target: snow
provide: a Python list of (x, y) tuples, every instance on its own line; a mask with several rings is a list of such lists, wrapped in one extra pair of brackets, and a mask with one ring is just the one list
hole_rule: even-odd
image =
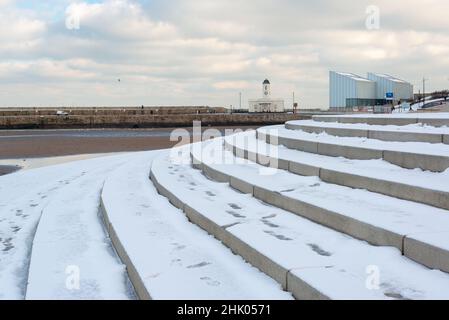
[[(59, 164), (21, 171), (0, 177), (0, 299), (136, 299), (125, 268), (114, 250), (103, 223), (100, 203), (102, 199), (111, 225), (153, 299), (292, 299), (291, 295), (281, 289), (278, 283), (234, 254), (222, 243), (188, 220), (183, 212), (170, 204), (167, 199), (159, 194), (148, 177), (150, 169), (162, 185), (202, 215), (251, 247), (333, 299), (449, 299), (449, 274), (429, 269), (404, 257), (397, 248), (374, 246), (258, 200), (251, 195), (238, 192), (225, 183), (213, 181), (191, 166), (190, 152), (216, 170), (260, 187), (395, 233), (422, 241), (438, 248), (449, 250), (449, 216), (447, 211), (422, 204), (398, 199), (367, 191), (326, 183), (314, 176), (304, 177), (282, 170), (274, 170), (237, 158), (223, 147), (223, 141), (261, 153), (273, 147), (280, 158), (336, 170), (415, 185), (435, 190), (449, 191), (449, 169), (442, 173), (403, 169), (381, 160), (352, 160), (307, 153), (267, 144), (257, 139), (254, 131), (181, 148), (182, 163), (175, 162), (170, 156), (172, 150), (131, 153), (82, 160), (78, 157), (59, 159), (41, 159), (33, 165)], [(308, 134), (275, 126), (260, 130), (276, 129), (281, 136), (331, 143), (449, 155), (449, 146), (417, 143), (398, 143), (359, 138), (338, 138), (323, 134)], [(367, 288), (367, 270), (373, 266), (380, 270), (380, 288), (374, 289)], [(67, 287), (69, 274), (79, 270), (80, 289)], [(220, 158), (221, 162), (215, 163), (211, 151)], [(414, 124), (404, 130), (415, 130)]]
[[(102, 223), (98, 216), (98, 198), (102, 183), (109, 172), (126, 161), (126, 157), (109, 157), (107, 162), (100, 158), (23, 171), (0, 177), (0, 299), (47, 298), (55, 299), (88, 298), (131, 298), (126, 281), (126, 272), (112, 250), (109, 241), (102, 228)], [(74, 291), (67, 290), (65, 286), (67, 264), (79, 266), (81, 273), (81, 289)]]
[(397, 151), (410, 153), (432, 155), (436, 156), (449, 157), (449, 145), (441, 143), (432, 144), (421, 142), (406, 142), (384, 141), (373, 139), (353, 137), (338, 137), (330, 135), (326, 133), (309, 133), (298, 130), (290, 130), (285, 128), (284, 125), (276, 125), (274, 126), (269, 126), (258, 129), (259, 132), (275, 136), (306, 141), (354, 147), (385, 151)]
[[(249, 195), (236, 192), (226, 183), (218, 183), (207, 178), (198, 170), (192, 168), (187, 154), (182, 163), (173, 161), (168, 155), (154, 161), (152, 170), (159, 182), (184, 202), (218, 225), (227, 226), (226, 230), (287, 270), (299, 275), (311, 285), (320, 289), (325, 294), (335, 299), (387, 299), (393, 297), (420, 299), (436, 298), (441, 299), (449, 297), (449, 276), (443, 272), (430, 270), (402, 256), (400, 251), (394, 248), (372, 246), (363, 241), (357, 240), (281, 209), (265, 204)], [(258, 165), (212, 164), (213, 168), (226, 172), (245, 180), (254, 181)], [(273, 190), (282, 185), (287, 187), (300, 185), (291, 175), (280, 173), (274, 176), (268, 176), (264, 179), (259, 175), (258, 185), (272, 185)], [(379, 290), (371, 290), (365, 285), (367, 277), (366, 270), (371, 265), (377, 266), (381, 272), (381, 284)], [(194, 155), (209, 164), (207, 155), (200, 149), (193, 148)], [(310, 192), (310, 188), (297, 193), (300, 194)], [(306, 183), (317, 182), (312, 177)], [(233, 157), (229, 152), (225, 152), (226, 157)], [(358, 202), (359, 208), (363, 208), (363, 204)], [(320, 196), (328, 196), (320, 192)]]
[(438, 172), (424, 171), (418, 168), (414, 169), (406, 169), (392, 164), (386, 161), (380, 159), (364, 160), (349, 159), (341, 157), (334, 157), (316, 154), (290, 149), (282, 145), (277, 146), (268, 144), (256, 138), (255, 130), (251, 132), (246, 132), (237, 139), (237, 136), (225, 137), (229, 143), (259, 154), (266, 155), (275, 154), (279, 160), (284, 160), (291, 161), (316, 167), (368, 177), (422, 187), (428, 189), (449, 192), (449, 169), (442, 173)]
[[(97, 162), (98, 167), (84, 170), (73, 179), (62, 181), (63, 185), (62, 190), (54, 190), (51, 194), (51, 200), (42, 210), (41, 216), (33, 243), (26, 295), (26, 299), (130, 299), (133, 295), (129, 288), (125, 267), (117, 257), (105, 231), (99, 213), (99, 195), (105, 178), (113, 168), (124, 163), (123, 159), (119, 161)], [(66, 282), (73, 266), (80, 272), (80, 289), (71, 289), (66, 287)]]
[[(225, 172), (230, 175), (265, 189), (273, 191), (290, 198), (305, 202), (357, 220), (402, 235), (408, 235), (422, 233), (449, 231), (449, 213), (445, 210), (414, 202), (399, 199), (360, 189), (353, 189), (348, 187), (326, 183), (314, 176), (307, 177), (294, 174), (287, 171), (274, 169), (270, 175), (261, 174), (265, 167), (249, 161), (240, 162), (228, 151), (221, 152), (226, 159), (213, 163), (213, 168), (221, 172)], [(233, 136), (224, 138), (230, 140)]]
[[(169, 204), (166, 198), (158, 195), (148, 177), (151, 161), (159, 152), (140, 152), (92, 159), (28, 170), (0, 177), (0, 299), (132, 299), (136, 298), (127, 276), (125, 267), (116, 254), (105, 230), (99, 209), (100, 197), (103, 188), (104, 200), (113, 225), (155, 299), (291, 299), (291, 295), (280, 288), (279, 284), (245, 262), (212, 237), (188, 221), (183, 213)], [(79, 289), (73, 286), (70, 276), (79, 271)]]
[(292, 299), (291, 295), (281, 290), (280, 285), (273, 280), (245, 262), (200, 228), (188, 221), (183, 212), (172, 206), (165, 197), (159, 195), (148, 177), (154, 154), (143, 154), (126, 164), (109, 176), (105, 184), (102, 197), (111, 223), (150, 294), (153, 299)]
[(401, 118), (424, 119), (449, 119), (449, 113), (440, 112), (442, 113), (435, 113), (431, 112), (429, 113), (406, 113), (384, 114), (357, 114), (337, 115), (339, 116), (331, 115), (321, 115), (313, 117), (319, 122), (319, 118), (332, 117), (332, 118), (336, 117), (341, 118)]
[(296, 120), (287, 122), (288, 123), (293, 125), (304, 126), (309, 126), (321, 128), (352, 129), (362, 130), (379, 131), (397, 132), (418, 133), (441, 134), (449, 134), (449, 127), (435, 127), (419, 123), (402, 126), (388, 125), (375, 125), (363, 124), (359, 123), (355, 124), (332, 122), (322, 122), (310, 120)]
[(443, 101), (441, 102), (447, 101), (443, 98), (431, 99), (430, 97), (426, 97), (425, 100), (425, 102), (421, 102), (423, 101), (411, 105), (412, 110), (414, 110), (421, 109), (424, 105), (429, 104), (433, 102)]
[(32, 158), (5, 159), (0, 159), (0, 165), (8, 165), (20, 167), (21, 170), (35, 169), (47, 166), (66, 163), (76, 161), (96, 158), (99, 157), (110, 156), (124, 153), (100, 153), (98, 154), (85, 154), (65, 156), (50, 157)]

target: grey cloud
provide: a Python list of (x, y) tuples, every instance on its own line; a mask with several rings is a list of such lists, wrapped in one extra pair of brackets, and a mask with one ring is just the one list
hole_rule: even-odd
[[(438, 89), (449, 86), (448, 74), (449, 31), (447, 19), (437, 19), (448, 6), (446, 0), (429, 0), (430, 7), (425, 8), (421, 1), (375, 1), (381, 11), (381, 30), (370, 31), (365, 28), (366, 8), (372, 1), (327, 1), (323, 0), (307, 1), (282, 0), (278, 1), (195, 0), (149, 1), (142, 4), (129, 0), (108, 0), (101, 4), (80, 4), (81, 16), (79, 31), (66, 29), (63, 12), (73, 1), (41, 1), (41, 8), (22, 10), (9, 3), (2, 9), (0, 27), (0, 81), (5, 89), (0, 92), (0, 105), (27, 104), (97, 104), (106, 105), (129, 104), (182, 104), (237, 105), (239, 90), (243, 91), (244, 99), (260, 95), (260, 81), (266, 77), (272, 80), (274, 94), (289, 101), (292, 91), (296, 91), (302, 106), (327, 106), (327, 73), (329, 69), (345, 70), (362, 74), (368, 71), (388, 72), (414, 82), (424, 75), (431, 78), (430, 88)], [(17, 95), (19, 84), (27, 90), (28, 95)], [(55, 5), (53, 12), (46, 11), (51, 5)], [(55, 19), (55, 11), (60, 13), (61, 17)]]

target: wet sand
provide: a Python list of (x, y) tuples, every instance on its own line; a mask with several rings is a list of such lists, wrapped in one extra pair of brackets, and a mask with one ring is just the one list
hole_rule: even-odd
[[(164, 149), (176, 145), (179, 141), (170, 141), (170, 135), (173, 129), (101, 129), (99, 130), (14, 130), (0, 131), (0, 159), (38, 158), (85, 154), (138, 151)], [(216, 127), (222, 132), (228, 128)], [(244, 130), (256, 127), (238, 127)], [(237, 129), (234, 126), (227, 129)], [(211, 129), (207, 127), (203, 129)]]
[(16, 166), (8, 165), (0, 165), (0, 176), (7, 174), (12, 173), (16, 171), (20, 170), (20, 167)]

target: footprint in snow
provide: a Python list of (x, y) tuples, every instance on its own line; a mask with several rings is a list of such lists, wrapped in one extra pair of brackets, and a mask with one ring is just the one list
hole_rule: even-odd
[(176, 265), (177, 266), (182, 266), (182, 260), (178, 258), (179, 259), (172, 259), (170, 265), (172, 266)]
[(221, 283), (218, 281), (214, 280), (209, 277), (201, 277), (200, 279), (204, 281), (206, 281), (207, 284), (211, 286), (219, 286)]
[(187, 266), (187, 268), (191, 269), (195, 268), (199, 268), (204, 267), (211, 264), (212, 263), (206, 262), (203, 261), (203, 262), (196, 264)]
[(14, 226), (12, 227), (11, 228), (14, 233), (16, 233), (21, 230), (21, 228), (17, 226)]
[(264, 219), (260, 220), (266, 225), (272, 228), (277, 228), (280, 226)]
[(292, 239), (280, 234), (277, 234), (272, 231), (269, 231), (268, 230), (264, 231), (264, 232), (280, 240), (285, 241), (291, 241)]
[(227, 210), (226, 213), (227, 213), (233, 216), (233, 217), (240, 218), (246, 218), (246, 216), (238, 214), (237, 212), (231, 210)]
[(333, 254), (329, 252), (327, 251), (326, 251), (319, 246), (315, 244), (311, 243), (308, 244), (308, 245), (313, 251), (322, 256), (330, 256)]
[(232, 209), (239, 210), (243, 208), (240, 207), (236, 204), (232, 203), (228, 203), (228, 204)]

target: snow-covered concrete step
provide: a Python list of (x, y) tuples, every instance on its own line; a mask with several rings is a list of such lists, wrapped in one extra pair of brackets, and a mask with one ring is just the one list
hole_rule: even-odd
[(280, 285), (247, 263), (201, 229), (187, 220), (184, 214), (169, 203), (166, 198), (158, 194), (148, 177), (153, 158), (161, 153), (155, 152), (135, 154), (132, 160), (109, 175), (104, 185), (101, 197), (103, 214), (112, 241), (122, 261), (126, 264), (129, 276), (138, 296), (143, 299), (292, 299), (291, 295), (283, 290)]
[(372, 159), (384, 159), (384, 160), (402, 167), (411, 169), (418, 168), (438, 172), (445, 171), (449, 166), (449, 145), (443, 144), (434, 144), (418, 142), (400, 142), (384, 141), (373, 139), (353, 137), (337, 137), (329, 135), (325, 133), (317, 134), (286, 129), (283, 125), (277, 125), (257, 129), (257, 134), (258, 138), (272, 144), (282, 144), (289, 148), (312, 153), (344, 158), (365, 160)]
[(21, 171), (0, 177), (0, 300), (9, 299), (24, 299), (26, 292), (29, 266), (32, 244), (35, 233), (42, 211), (49, 202), (53, 193), (63, 188), (66, 183), (78, 178), (82, 169), (75, 166), (65, 166), (61, 168), (44, 168), (28, 171)]
[(340, 115), (316, 115), (311, 117), (314, 121), (329, 122), (352, 123), (364, 123), (372, 125), (396, 125), (401, 126), (419, 123), (436, 127), (445, 126), (449, 126), (449, 113), (405, 113), (403, 114), (377, 115), (373, 114), (362, 114)]
[(133, 299), (134, 295), (127, 276), (125, 267), (115, 253), (99, 214), (99, 203), (100, 193), (105, 177), (115, 168), (127, 162), (129, 158), (125, 157), (108, 157), (107, 161), (100, 159), (76, 162), (71, 165), (55, 166), (51, 169), (64, 171), (64, 168), (76, 167), (79, 173), (71, 179), (63, 179), (60, 188), (47, 195), (49, 199), (42, 211), (40, 220), (33, 241), (25, 299)]
[(449, 144), (449, 128), (438, 128), (414, 124), (406, 126), (387, 126), (363, 124), (354, 124), (338, 123), (322, 122), (307, 120), (302, 120), (298, 121), (290, 121), (285, 123), (285, 128), (292, 130), (301, 130), (310, 133), (320, 133), (324, 132), (330, 135), (344, 137), (358, 137), (374, 139), (385, 141), (420, 142), (433, 143), (442, 143)]
[(225, 146), (236, 155), (253, 161), (266, 166), (274, 166), (298, 174), (306, 176), (317, 176), (324, 181), (349, 187), (363, 189), (403, 199), (422, 203), (449, 210), (449, 169), (442, 173), (426, 171), (419, 169), (405, 169), (379, 159), (371, 160), (354, 160), (337, 157), (333, 157), (290, 149), (282, 145), (272, 145), (257, 139), (254, 131), (231, 136), (225, 138)]
[[(449, 275), (440, 271), (430, 270), (402, 256), (400, 251), (391, 247), (377, 247), (335, 231), (276, 207), (271, 206), (257, 200), (250, 195), (237, 192), (226, 183), (218, 183), (204, 176), (201, 171), (193, 168), (189, 162), (188, 151), (182, 154), (180, 158), (172, 159), (168, 154), (154, 161), (151, 170), (151, 179), (160, 193), (166, 196), (172, 204), (184, 211), (189, 219), (219, 239), (236, 253), (280, 283), (298, 299), (414, 299), (447, 298), (449, 294)], [(239, 172), (239, 177), (245, 177), (247, 168), (243, 167)], [(196, 166), (203, 166), (197, 162)]]
[(403, 252), (407, 256), (426, 266), (449, 272), (449, 212), (444, 210), (359, 189), (354, 189), (321, 181), (318, 177), (312, 177), (300, 176), (286, 171), (273, 168), (268, 168), (235, 156), (229, 151), (220, 151), (221, 146), (213, 146), (214, 153), (223, 156), (215, 161), (203, 161), (201, 153), (210, 153), (209, 148), (204, 151), (192, 149), (193, 163), (214, 180), (230, 183), (232, 187), (242, 192), (251, 194), (258, 199), (270, 204), (289, 211), (336, 230), (377, 245), (394, 246)]

